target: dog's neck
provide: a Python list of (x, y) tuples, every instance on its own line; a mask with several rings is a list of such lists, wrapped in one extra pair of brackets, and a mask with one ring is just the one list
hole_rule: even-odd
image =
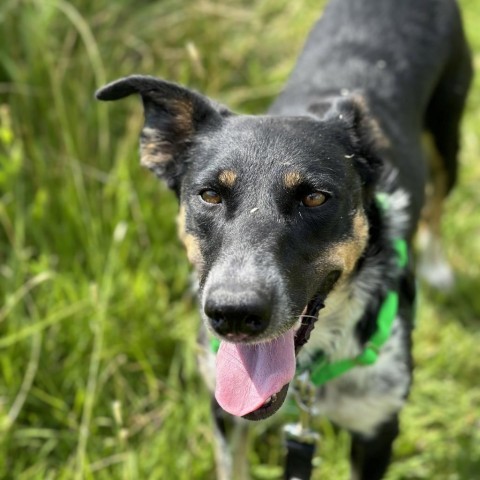
[(376, 329), (377, 314), (388, 291), (397, 289), (399, 276), (398, 259), (394, 246), (395, 239), (403, 238), (408, 228), (409, 217), (407, 211), (409, 201), (408, 194), (399, 188), (393, 189), (394, 181), (393, 176), (384, 183), (385, 188), (378, 192), (372, 208), (366, 213), (371, 225), (369, 242), (363, 256), (358, 263), (356, 271), (352, 278), (339, 283), (325, 300), (325, 308), (320, 311), (318, 320), (308, 343), (299, 356), (299, 365), (305, 365), (321, 352), (332, 361), (354, 357), (361, 353), (365, 344)]

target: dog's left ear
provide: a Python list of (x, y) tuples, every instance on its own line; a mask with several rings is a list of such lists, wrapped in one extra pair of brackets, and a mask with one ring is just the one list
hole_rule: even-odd
[(135, 93), (141, 94), (144, 107), (145, 124), (141, 134), (140, 147), (141, 164), (151, 170), (166, 181), (168, 186), (178, 192), (178, 182), (184, 170), (185, 162), (185, 157), (196, 135), (202, 130), (215, 127), (219, 125), (223, 117), (230, 114), (228, 110), (216, 104), (204, 96), (175, 84), (149, 76), (133, 75), (113, 82), (103, 87), (96, 92), (96, 98), (100, 100), (118, 100)]
[(361, 177), (363, 185), (367, 191), (371, 190), (381, 175), (384, 163), (383, 159), (385, 150), (388, 146), (388, 142), (380, 127), (370, 112), (363, 97), (356, 95), (335, 97), (323, 103), (312, 106), (312, 113), (320, 117), (322, 121), (338, 124), (347, 134), (353, 149), (352, 153), (355, 165)]

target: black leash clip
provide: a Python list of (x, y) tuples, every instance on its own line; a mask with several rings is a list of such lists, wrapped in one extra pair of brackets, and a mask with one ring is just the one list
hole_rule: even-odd
[(311, 478), (312, 471), (313, 467), (312, 462), (320, 435), (312, 429), (313, 405), (315, 398), (315, 388), (310, 382), (308, 372), (304, 372), (295, 379), (293, 385), (293, 395), (299, 409), (299, 422), (292, 424), (288, 424), (284, 427), (284, 431), (286, 442), (287, 453), (285, 469), (285, 480), (307, 480)]

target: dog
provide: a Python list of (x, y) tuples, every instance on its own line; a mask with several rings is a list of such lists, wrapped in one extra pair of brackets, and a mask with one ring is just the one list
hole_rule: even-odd
[[(96, 91), (99, 100), (116, 100), (138, 93), (143, 101), (145, 120), (140, 142), (141, 163), (166, 182), (179, 199), (179, 234), (197, 276), (199, 305), (203, 322), (199, 336), (205, 376), (214, 394), (219, 478), (247, 475), (241, 441), (232, 460), (225, 454), (224, 418), (266, 419), (280, 408), (296, 372), (316, 370), (315, 413), (327, 416), (334, 424), (350, 432), (352, 478), (371, 480), (382, 479), (390, 461), (392, 445), (399, 432), (399, 413), (409, 393), (412, 375), (411, 340), (416, 289), (413, 238), (422, 224), (423, 274), (439, 286), (448, 286), (453, 278), (441, 252), (440, 223), (443, 201), (456, 182), (459, 126), (472, 74), (471, 59), (455, 0), (331, 0), (313, 29), (286, 86), (265, 115), (237, 115), (224, 106), (190, 89), (150, 76), (133, 75), (116, 81)], [(209, 334), (221, 340), (217, 354), (209, 348)], [(245, 438), (246, 423), (239, 421), (240, 438)], [(430, 153), (425, 149), (425, 134), (430, 140)], [(340, 374), (334, 371), (340, 365), (349, 364)], [(327, 368), (318, 367), (318, 357)]]

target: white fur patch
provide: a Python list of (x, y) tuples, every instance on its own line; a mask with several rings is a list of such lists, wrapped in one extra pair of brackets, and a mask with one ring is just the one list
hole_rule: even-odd
[[(372, 436), (378, 427), (401, 409), (410, 384), (410, 376), (408, 370), (408, 355), (403, 344), (403, 325), (400, 319), (396, 317), (392, 330), (392, 335), (382, 348), (377, 362), (370, 366), (359, 366), (323, 386), (319, 391), (315, 405), (315, 413), (325, 416), (338, 425), (350, 431), (362, 434), (367, 437)], [(298, 359), (300, 366), (308, 365), (311, 361), (311, 357), (319, 350), (323, 351), (331, 361), (354, 358), (361, 353), (362, 348), (355, 336), (355, 327), (366, 307), (368, 296), (358, 284), (356, 295), (352, 295), (352, 290), (346, 286), (331, 294), (326, 303), (325, 309), (321, 313), (309, 341), (300, 354)]]

